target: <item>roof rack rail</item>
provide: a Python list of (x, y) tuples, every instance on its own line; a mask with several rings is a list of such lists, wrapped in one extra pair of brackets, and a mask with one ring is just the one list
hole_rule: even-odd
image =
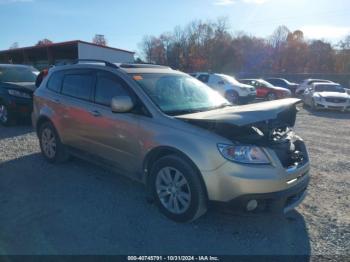
[(94, 59), (76, 59), (75, 61), (74, 59), (74, 64), (78, 64), (80, 62), (91, 62), (104, 63), (105, 65), (106, 66), (115, 68), (119, 68), (118, 66), (110, 62), (104, 60)]
[(120, 68), (117, 65), (110, 62), (104, 60), (94, 59), (75, 59), (71, 60), (65, 61), (57, 65), (66, 65), (75, 64), (79, 64), (79, 62), (85, 62), (100, 63), (104, 63), (105, 65), (106, 66), (116, 68)]
[(170, 68), (169, 66), (159, 65), (147, 63), (129, 63), (131, 64), (127, 63), (122, 63), (118, 65), (122, 68)]

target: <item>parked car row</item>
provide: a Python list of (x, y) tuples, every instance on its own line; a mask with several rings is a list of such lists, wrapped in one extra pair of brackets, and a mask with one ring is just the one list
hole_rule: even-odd
[(350, 90), (347, 90), (340, 85), (329, 80), (321, 79), (306, 79), (299, 85), (282, 78), (250, 79), (241, 79), (237, 80), (233, 77), (228, 75), (204, 72), (190, 73), (190, 75), (196, 78), (209, 86), (213, 89), (217, 91), (230, 102), (234, 104), (243, 104), (248, 103), (256, 99), (263, 99), (269, 101), (286, 98), (294, 96), (301, 98), (305, 104), (315, 110), (320, 109), (336, 109), (344, 111), (350, 109), (350, 99), (349, 101)]
[(230, 102), (236, 104), (240, 103), (241, 104), (247, 103), (255, 100), (257, 93), (254, 87), (250, 85), (247, 85), (238, 81), (233, 77), (228, 75), (202, 72), (192, 73), (190, 75), (196, 78), (202, 82), (206, 84), (218, 92)]
[[(234, 104), (243, 104), (248, 103), (258, 98), (258, 99), (273, 100), (291, 97), (295, 90), (295, 85), (291, 83), (287, 82), (282, 82), (286, 85), (287, 84), (294, 87), (289, 89), (287, 88), (276, 86), (262, 79), (243, 79), (237, 80), (233, 77), (228, 75), (222, 74), (202, 72), (198, 72), (189, 74), (206, 84), (212, 88), (217, 91), (229, 101)], [(278, 79), (274, 79), (277, 81)], [(294, 90), (293, 92), (290, 90)]]

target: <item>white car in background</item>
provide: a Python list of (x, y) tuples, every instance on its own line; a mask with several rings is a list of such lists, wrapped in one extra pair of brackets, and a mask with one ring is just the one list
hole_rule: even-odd
[(304, 104), (310, 106), (313, 110), (322, 109), (333, 109), (345, 111), (350, 109), (350, 96), (342, 86), (338, 84), (332, 83), (313, 83), (312, 86), (306, 89), (303, 95), (303, 100)]
[(227, 75), (223, 74), (201, 72), (189, 74), (196, 78), (209, 86), (220, 93), (223, 96), (230, 102), (234, 104), (243, 104), (248, 103), (256, 99), (256, 88), (250, 85), (239, 83), (234, 77)]
[(310, 86), (314, 83), (335, 83), (329, 80), (321, 79), (305, 79), (304, 81), (300, 83), (300, 84), (297, 88), (295, 93), (300, 96), (301, 95), (302, 95), (307, 88), (312, 87)]

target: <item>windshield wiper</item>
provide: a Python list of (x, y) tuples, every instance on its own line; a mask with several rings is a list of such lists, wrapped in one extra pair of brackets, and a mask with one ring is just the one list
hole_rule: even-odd
[(230, 106), (234, 106), (232, 104), (228, 103), (224, 103), (222, 104), (221, 104), (217, 106), (210, 108), (207, 110), (212, 110), (224, 108)]
[(193, 109), (176, 110), (170, 111), (166, 111), (165, 113), (169, 115), (177, 115), (188, 114), (202, 112), (218, 109), (223, 108), (228, 106), (232, 106), (232, 104), (231, 104), (224, 103), (214, 107), (209, 107)]

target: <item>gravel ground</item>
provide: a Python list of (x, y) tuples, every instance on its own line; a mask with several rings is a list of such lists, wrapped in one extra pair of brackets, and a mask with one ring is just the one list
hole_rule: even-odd
[(0, 129), (0, 254), (194, 254), (239, 254), (350, 255), (350, 210), (349, 205), (350, 189), (350, 113), (320, 112), (313, 114), (303, 108), (299, 114), (296, 130), (307, 142), (312, 162), (312, 177), (308, 195), (302, 205), (285, 217), (268, 215), (234, 214), (213, 208), (203, 217), (191, 224), (177, 224), (163, 217), (154, 206), (145, 201), (145, 190), (141, 185), (86, 162), (76, 159), (57, 166), (46, 163), (40, 154), (37, 138), (29, 126), (20, 126)]

